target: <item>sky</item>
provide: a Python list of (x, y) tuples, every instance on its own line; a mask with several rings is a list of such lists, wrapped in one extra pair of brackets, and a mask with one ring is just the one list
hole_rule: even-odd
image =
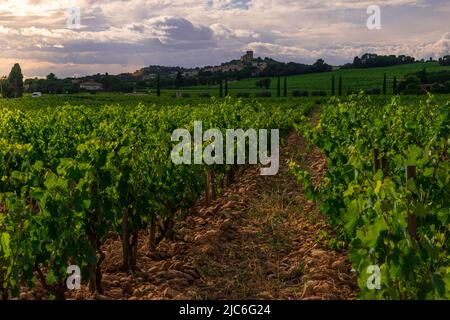
[[(0, 75), (7, 75), (15, 62), (20, 63), (25, 77), (44, 76), (52, 72), (59, 77), (79, 76), (107, 72), (114, 74), (134, 71), (149, 65), (161, 65), (191, 67), (213, 65), (238, 58), (247, 50), (254, 50), (256, 56), (268, 57), (287, 62), (312, 63), (322, 57), (327, 63), (335, 65), (351, 62), (355, 56), (368, 52), (382, 54), (405, 54), (420, 58), (438, 57), (450, 54), (450, 0), (380, 0), (376, 1), (356, 0), (119, 0), (0, 0)], [(381, 29), (371, 30), (367, 27), (367, 8), (372, 5), (380, 6)], [(80, 20), (75, 19), (73, 8), (79, 8)]]

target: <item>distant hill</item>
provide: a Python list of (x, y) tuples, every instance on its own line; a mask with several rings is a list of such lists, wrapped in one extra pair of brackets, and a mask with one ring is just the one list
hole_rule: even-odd
[[(425, 68), (427, 72), (443, 71), (445, 70), (450, 71), (450, 66), (441, 66), (436, 62), (425, 62), (423, 63), (415, 63), (388, 67), (376, 68), (339, 69), (334, 71), (293, 76), (287, 76), (288, 90), (289, 97), (293, 90), (305, 90), (310, 92), (319, 90), (326, 91), (329, 95), (331, 92), (331, 84), (332, 76), (335, 76), (336, 92), (338, 88), (338, 80), (342, 75), (343, 83), (343, 92), (356, 91), (360, 90), (381, 89), (383, 85), (384, 74), (387, 74), (387, 82), (388, 93), (392, 93), (393, 79), (396, 76), (399, 83), (407, 74), (413, 74), (421, 71)], [(241, 92), (247, 92), (251, 94), (255, 94), (262, 91), (264, 91), (255, 84), (260, 79), (251, 78), (230, 82), (229, 89), (232, 95)], [(202, 92), (210, 92), (214, 93), (218, 90), (218, 86), (197, 86), (184, 89)], [(271, 81), (269, 90), (275, 97), (277, 85), (277, 77), (270, 77)], [(283, 87), (283, 80), (281, 84)]]
[(406, 74), (413, 74), (419, 72), (426, 67), (430, 72), (440, 70), (449, 70), (450, 56), (443, 57), (437, 62), (418, 62), (412, 57), (402, 55), (398, 56), (393, 55), (385, 56), (373, 54), (365, 54), (360, 58), (356, 56), (352, 63), (336, 67), (327, 64), (323, 59), (319, 59), (312, 65), (290, 62), (286, 63), (277, 61), (271, 58), (254, 57), (253, 51), (247, 51), (241, 58), (225, 62), (217, 66), (211, 66), (191, 68), (185, 68), (177, 66), (164, 66), (154, 65), (142, 68), (132, 73), (123, 73), (118, 75), (98, 74), (76, 78), (57, 79), (53, 73), (49, 74), (46, 79), (26, 79), (27, 92), (62, 93), (76, 93), (83, 89), (82, 83), (96, 82), (106, 92), (146, 92), (158, 86), (163, 89), (176, 89), (205, 91), (216, 90), (222, 80), (228, 80), (230, 90), (252, 93), (262, 91), (255, 83), (264, 79), (270, 78), (271, 85), (267, 90), (276, 91), (277, 76), (287, 77), (289, 94), (294, 90), (312, 90), (331, 91), (331, 76), (343, 77), (343, 91), (347, 92), (362, 89), (378, 89), (382, 86), (384, 74), (388, 77), (388, 88), (392, 88), (393, 77), (396, 76), (399, 82)]
[(197, 80), (198, 84), (204, 84), (212, 82), (216, 82), (220, 79), (242, 79), (250, 77), (264, 77), (280, 75), (294, 75), (330, 71), (334, 68), (326, 63), (322, 58), (315, 63), (311, 65), (292, 62), (286, 63), (277, 61), (271, 58), (254, 57), (254, 51), (247, 51), (240, 59), (232, 60), (216, 66), (211, 66), (192, 68), (153, 66), (145, 67), (127, 76), (136, 81), (146, 81), (155, 79), (158, 73), (162, 77), (174, 77), (179, 73), (190, 82), (190, 78)]

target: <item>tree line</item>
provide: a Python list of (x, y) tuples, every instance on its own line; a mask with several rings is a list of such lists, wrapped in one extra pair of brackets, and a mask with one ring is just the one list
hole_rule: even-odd
[(368, 68), (385, 67), (406, 64), (411, 64), (416, 62), (416, 59), (414, 57), (403, 55), (398, 56), (394, 55), (379, 55), (371, 53), (367, 53), (359, 57), (355, 57), (352, 63), (345, 64), (342, 68), (350, 69), (351, 68)]
[(0, 78), (0, 86), (1, 96), (4, 98), (18, 98), (23, 96), (24, 88), (23, 76), (22, 71), (20, 66), (17, 62), (12, 68), (10, 73), (8, 77), (4, 77)]
[(442, 66), (450, 66), (450, 55), (447, 55), (441, 58), (439, 58), (439, 64)]
[[(237, 80), (255, 77), (256, 67), (249, 65), (240, 71), (230, 72), (207, 72), (199, 70), (198, 76), (193, 77), (183, 76), (183, 68), (174, 67), (170, 71), (177, 70), (176, 76), (171, 76), (167, 73), (165, 67), (157, 67), (154, 71), (160, 71), (154, 79), (141, 80), (132, 74), (109, 75), (108, 73), (83, 77), (78, 79), (72, 78), (59, 79), (52, 72), (44, 79), (37, 78), (24, 80), (20, 65), (16, 63), (7, 77), (0, 77), (0, 93), (3, 98), (15, 98), (22, 97), (25, 89), (29, 92), (40, 92), (52, 94), (73, 93), (80, 92), (80, 83), (91, 80), (102, 84), (104, 91), (130, 93), (136, 90), (147, 90), (150, 86), (160, 92), (161, 88), (179, 88), (187, 86), (206, 85), (218, 85), (225, 79), (233, 79)], [(256, 82), (257, 87), (267, 90), (270, 86), (270, 80), (265, 77), (287, 76), (331, 71), (332, 67), (326, 63), (323, 59), (319, 59), (312, 65), (301, 64), (292, 62), (287, 63), (279, 62), (269, 58), (262, 59), (258, 57), (257, 61), (266, 63), (266, 68), (257, 74), (261, 79)], [(341, 68), (372, 68), (414, 63), (417, 62), (414, 57), (403, 55), (397, 56), (393, 55), (385, 56), (367, 53), (359, 57), (355, 57), (353, 63), (346, 64)], [(428, 73), (410, 75), (409, 79), (399, 84), (399, 91), (417, 91), (418, 84), (434, 84), (434, 91), (439, 92), (443, 91), (443, 87), (447, 88), (449, 79), (448, 74), (443, 72), (428, 75), (428, 79), (423, 77)], [(438, 59), (440, 66), (450, 66), (450, 54)]]

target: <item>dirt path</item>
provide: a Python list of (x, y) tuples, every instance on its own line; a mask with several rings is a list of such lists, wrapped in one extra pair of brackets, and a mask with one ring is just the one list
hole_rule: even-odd
[[(106, 295), (96, 298), (133, 299), (354, 299), (356, 292), (356, 280), (350, 269), (345, 252), (338, 253), (327, 248), (326, 242), (334, 233), (324, 222), (315, 204), (306, 200), (299, 185), (288, 172), (288, 162), (293, 159), (309, 168), (314, 182), (320, 181), (327, 164), (318, 150), (307, 151), (305, 140), (292, 133), (281, 152), (280, 171), (277, 176), (261, 177), (257, 168), (247, 169), (230, 188), (209, 207), (196, 207), (197, 214), (176, 225), (175, 239), (162, 241), (155, 252), (148, 253), (144, 232), (141, 237), (138, 264), (139, 272), (132, 274), (118, 272), (121, 261), (121, 245), (119, 239), (110, 239), (104, 248), (107, 257), (103, 265), (104, 271), (103, 281)], [(76, 294), (78, 299), (86, 298), (88, 293), (84, 290)]]

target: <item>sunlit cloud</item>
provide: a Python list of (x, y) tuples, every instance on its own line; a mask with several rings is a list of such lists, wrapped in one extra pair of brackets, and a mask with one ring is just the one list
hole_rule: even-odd
[[(328, 1), (302, 0), (104, 0), (2, 0), (0, 6), (0, 74), (6, 74), (14, 62), (20, 62), (26, 76), (44, 76), (52, 71), (60, 77), (79, 74), (131, 72), (138, 68), (153, 64), (192, 66), (214, 65), (240, 56), (243, 50), (252, 49), (259, 56), (267, 56), (284, 61), (310, 63), (321, 57), (331, 64), (341, 64), (351, 61), (354, 56), (367, 52), (386, 54), (408, 54), (420, 58), (449, 54), (450, 24), (450, 3), (446, 0), (379, 0), (375, 3), (382, 8), (382, 30), (371, 31), (366, 28), (366, 8), (375, 2), (362, 0), (334, 0)], [(77, 29), (67, 29), (68, 8), (79, 7), (81, 14), (81, 27)]]

